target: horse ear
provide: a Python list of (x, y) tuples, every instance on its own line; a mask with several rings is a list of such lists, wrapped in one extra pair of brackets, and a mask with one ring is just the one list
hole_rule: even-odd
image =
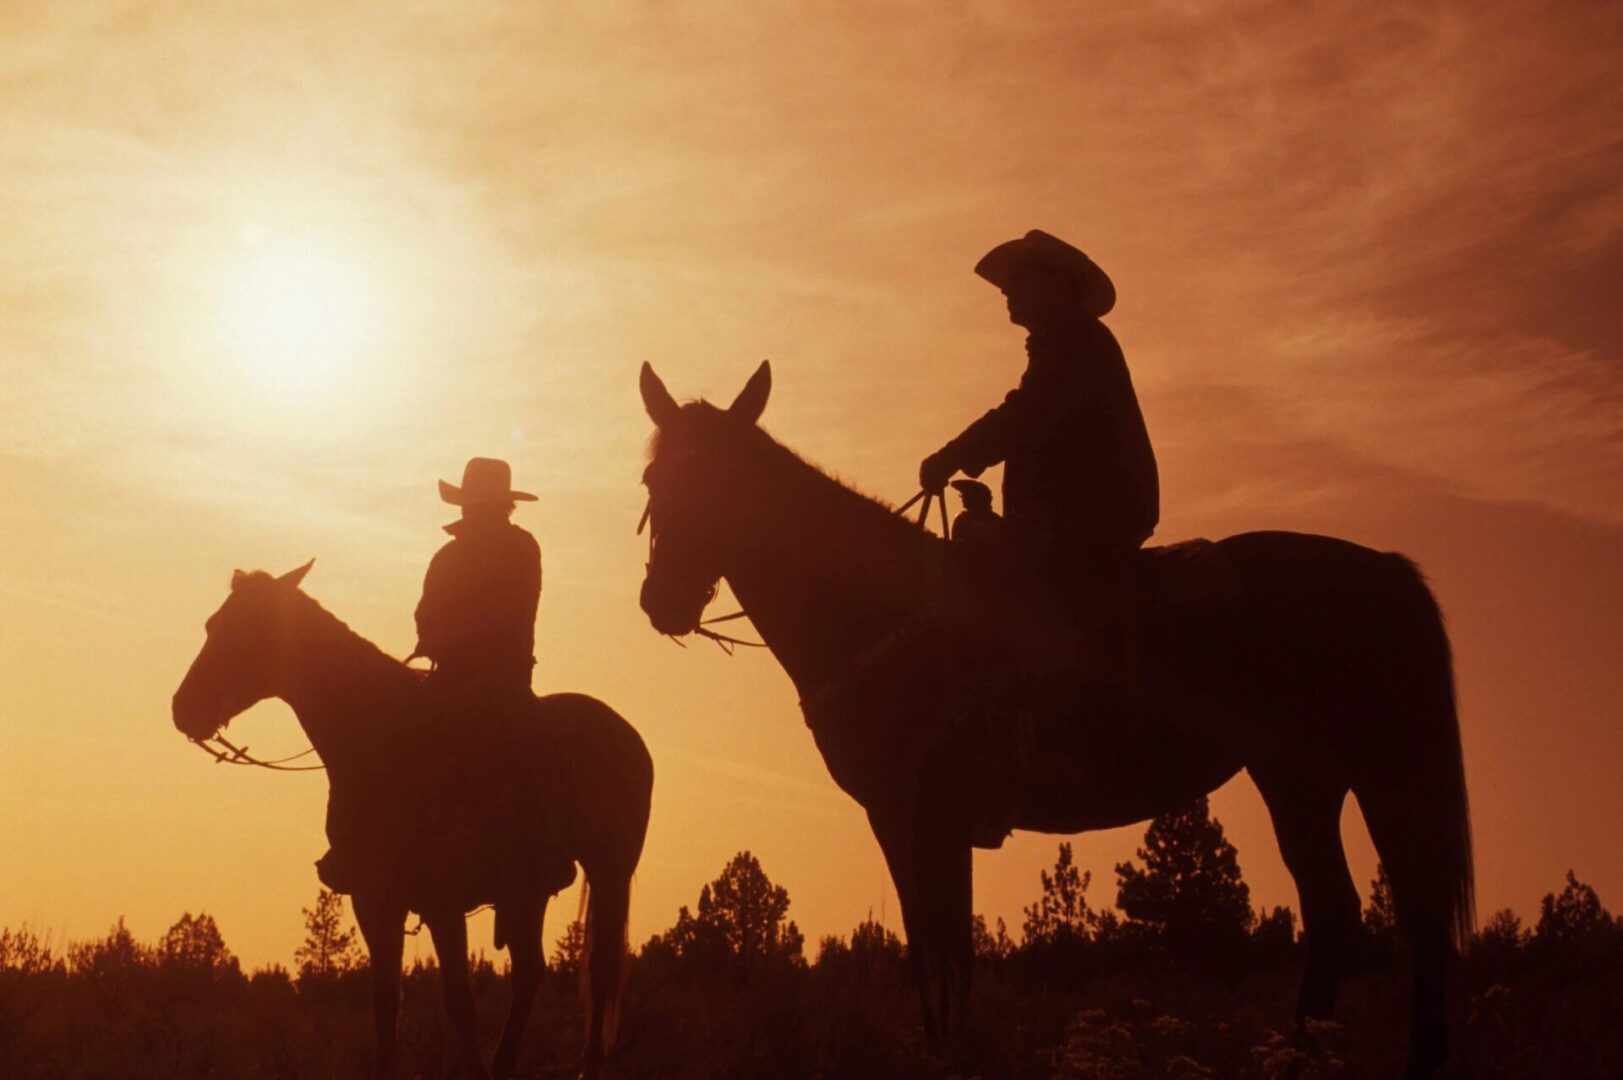
[(231, 589), (234, 591), (250, 576), (240, 569), (236, 569), (233, 573), (231, 583)]
[(639, 379), (639, 387), (645, 407), (650, 417), (658, 428), (663, 428), (675, 420), (681, 409), (648, 362), (643, 362)]
[(771, 372), (769, 360), (764, 360), (728, 409), (730, 414), (753, 424), (757, 422), (764, 411), (771, 389)]
[(275, 579), (277, 584), (290, 588), (297, 589), (313, 566), (314, 560), (313, 558), (305, 564)]

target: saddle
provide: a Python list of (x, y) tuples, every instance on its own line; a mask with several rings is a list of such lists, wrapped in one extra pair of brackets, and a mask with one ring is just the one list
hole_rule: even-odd
[(538, 704), (474, 731), (456, 730), (465, 717), (441, 715), (401, 735), (383, 771), (350, 791), (331, 790), (327, 829), (336, 849), (342, 841), (348, 888), (322, 879), (338, 891), (384, 886), (403, 892), (417, 911), (427, 906), (470, 908), (506, 895), (557, 891), (573, 881), (574, 863), (563, 850), (556, 809), (547, 798), (558, 786), (558, 763), (543, 758), (541, 775), (528, 770), (537, 763), (525, 744), (523, 728), (542, 720)]
[[(1113, 611), (1081, 615), (1093, 623), (1081, 636), (1082, 647), (1103, 655), (1086, 661), (1076, 679), (1099, 682), (1116, 715), (1143, 718), (1150, 644), (1174, 648), (1181, 628), (1222, 613), (1244, 597), (1244, 586), (1221, 548), (1209, 539), (1197, 539), (1139, 550), (1130, 556)], [(1066, 722), (1055, 718), (1046, 707), (1009, 705), (994, 710), (991, 727), (997, 732), (983, 767), (993, 789), (972, 841), (982, 848), (999, 848), (1020, 813), (1018, 793), (1041, 753), (1039, 727)]]
[(1243, 597), (1243, 585), (1224, 552), (1216, 543), (1202, 537), (1176, 543), (1140, 549), (1133, 558), (1121, 619), (1121, 653), (1122, 675), (1131, 696), (1142, 698), (1145, 662), (1145, 640), (1149, 632), (1161, 632), (1211, 615), (1235, 604)]
[(1136, 602), (1141, 611), (1159, 618), (1173, 619), (1206, 613), (1239, 600), (1243, 594), (1243, 586), (1227, 557), (1214, 541), (1197, 538), (1168, 545), (1141, 549), (1135, 556)]

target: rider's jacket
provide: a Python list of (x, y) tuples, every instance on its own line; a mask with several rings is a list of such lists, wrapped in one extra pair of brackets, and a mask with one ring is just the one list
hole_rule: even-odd
[(1031, 333), (1027, 340), (1028, 366), (1016, 389), (949, 444), (953, 462), (972, 477), (1000, 461), (1006, 463), (1003, 484), (1004, 516), (1017, 531), (1047, 535), (1067, 549), (1074, 545), (1104, 549), (1136, 548), (1153, 533), (1160, 513), (1157, 465), (1122, 352), (1111, 331), (1096, 319), (1080, 318)]
[(435, 554), (426, 573), (421, 601), (417, 607), (418, 653), (435, 661), (439, 677), (506, 683), (528, 687), (534, 660), (534, 631), (541, 585), (541, 558), (538, 544), (528, 532), (506, 520), (460, 520), (445, 527), (454, 538)]

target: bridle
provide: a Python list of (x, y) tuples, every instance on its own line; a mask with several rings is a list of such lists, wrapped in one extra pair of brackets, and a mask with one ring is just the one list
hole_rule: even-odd
[(202, 738), (192, 737), (190, 741), (212, 757), (218, 764), (242, 765), (258, 767), (276, 771), (296, 772), (325, 770), (325, 764), (294, 766), (285, 764), (316, 753), (313, 746), (296, 754), (286, 757), (267, 761), (253, 757), (246, 746), (238, 747), (218, 733)]
[[(808, 714), (837, 691), (840, 685), (888, 654), (933, 620), (930, 616), (914, 616), (883, 636), (846, 666), (839, 677), (828, 680), (801, 701), (802, 709)], [(933, 500), (939, 509), (942, 537), (950, 536), (945, 492), (921, 489), (894, 512), (904, 516), (915, 504), (920, 504), (916, 522), (921, 530), (928, 531), (928, 520)], [(743, 608), (733, 613), (701, 620), (694, 632), (712, 640), (729, 655), (733, 655), (737, 646), (767, 648), (764, 642), (746, 641), (707, 629), (711, 625), (749, 617)], [(638, 536), (651, 522), (652, 498), (651, 495), (637, 526)], [(654, 536), (650, 527), (648, 569), (652, 567)], [(665, 635), (679, 646), (687, 647), (676, 635)], [(706, 606), (713, 599), (719, 586), (719, 581), (705, 601)]]
[[(693, 632), (711, 640), (728, 655), (733, 655), (738, 647), (767, 648), (765, 643), (741, 639), (709, 629), (710, 625), (748, 617), (742, 609), (731, 614), (702, 620)], [(655, 536), (651, 524), (652, 497), (650, 496), (637, 526), (636, 533), (640, 536), (646, 527), (649, 534), (649, 557), (644, 569), (652, 570)], [(704, 607), (713, 601), (719, 590), (719, 580), (711, 587), (704, 601)], [(665, 634), (667, 638), (680, 647), (686, 648), (686, 643), (674, 634)]]

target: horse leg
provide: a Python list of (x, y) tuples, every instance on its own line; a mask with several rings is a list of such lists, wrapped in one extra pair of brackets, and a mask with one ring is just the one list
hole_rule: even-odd
[(973, 818), (961, 793), (974, 789), (974, 778), (949, 764), (932, 774), (913, 812), (912, 843), (913, 879), (917, 896), (924, 898), (923, 931), (935, 962), (936, 1007), (942, 1035), (955, 1040), (967, 1031), (968, 1003), (973, 967), (973, 879), (972, 846)]
[(586, 1045), (583, 1054), (581, 1076), (588, 1079), (600, 1076), (604, 1059), (615, 1038), (627, 949), (626, 937), (632, 874), (629, 869), (587, 873), (586, 955), (583, 959), (587, 980), (586, 992), (590, 1002)]
[(368, 951), (372, 976), (376, 1051), (375, 1075), (382, 1080), (396, 1076), (396, 1049), (401, 967), (406, 908), (370, 892), (353, 896), (353, 909)]
[(458, 1064), (468, 1077), (482, 1078), (487, 1076), (480, 1059), (476, 1033), (476, 1014), (468, 967), (466, 919), (461, 911), (439, 912), (426, 918), (439, 962), (445, 1007), (459, 1040)]
[(1362, 785), (1356, 791), (1373, 841), (1390, 878), (1397, 919), (1410, 947), (1411, 979), (1411, 1012), (1408, 1057), (1403, 1075), (1408, 1080), (1432, 1077), (1442, 1066), (1447, 1056), (1446, 967), (1451, 948), (1450, 929), (1453, 906), (1452, 885), (1445, 837), (1438, 837), (1438, 818), (1419, 801), (1395, 791)]
[(931, 865), (942, 861), (938, 847), (935, 860), (922, 852), (916, 814), (910, 811), (877, 813), (870, 808), (869, 817), (891, 875), (901, 908), (903, 924), (907, 939), (907, 952), (919, 995), (926, 1039), (939, 1046), (949, 1033), (948, 1001), (950, 996), (946, 974), (950, 968), (948, 942), (940, 930), (946, 921), (940, 911), (946, 898), (940, 893), (946, 874), (930, 875)]
[(506, 1080), (514, 1075), (525, 1029), (531, 1013), (544, 968), (542, 933), (547, 897), (538, 898), (528, 898), (503, 908), (501, 915), (508, 930), (507, 944), (511, 963), (511, 1005), (492, 1064), (492, 1076), (497, 1080)]
[(1361, 937), (1361, 904), (1346, 861), (1340, 831), (1340, 818), (1347, 788), (1336, 782), (1252, 769), (1252, 775), (1270, 812), (1283, 858), (1297, 885), (1308, 956), (1296, 1012), (1298, 1023), (1310, 1018), (1327, 1018), (1332, 1015), (1340, 981), (1348, 971)]
[(915, 879), (920, 893), (931, 898), (925, 913), (928, 935), (939, 966), (936, 972), (937, 1008), (943, 1035), (950, 1039), (962, 1036), (967, 1029), (968, 1006), (973, 966), (973, 881), (972, 848), (967, 832), (961, 834), (939, 819), (922, 823), (915, 831)]
[(924, 904), (917, 896), (913, 874), (911, 819), (868, 808), (869, 821), (886, 862), (900, 904), (904, 931), (907, 939), (907, 955), (919, 996), (926, 1038), (934, 1043), (938, 1033), (932, 997), (928, 989), (931, 969), (924, 925)]

